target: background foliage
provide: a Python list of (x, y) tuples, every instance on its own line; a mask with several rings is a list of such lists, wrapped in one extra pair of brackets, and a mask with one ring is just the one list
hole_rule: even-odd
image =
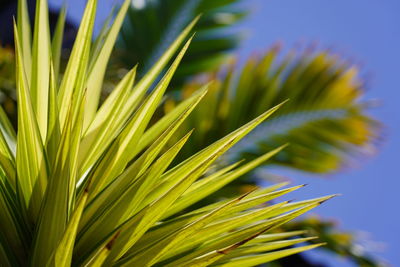
[[(330, 173), (338, 170), (351, 160), (350, 157), (371, 150), (378, 137), (379, 123), (367, 115), (368, 102), (361, 100), (363, 95), (363, 83), (357, 75), (357, 69), (348, 63), (325, 51), (290, 54), (282, 58), (277, 48), (272, 48), (261, 56), (249, 59), (239, 71), (233, 63), (223, 68), (223, 73), (211, 73), (205, 79), (212, 82), (210, 91), (204, 101), (184, 125), (185, 130), (193, 128), (198, 129), (186, 150), (190, 154), (203, 145), (208, 144), (240, 125), (262, 113), (266, 109), (283, 101), (288, 100), (282, 108), (271, 117), (270, 123), (257, 128), (257, 131), (240, 143), (230, 153), (227, 160), (238, 159), (242, 156), (254, 157), (278, 145), (291, 144), (275, 158), (270, 163), (305, 171), (322, 174)], [(180, 97), (185, 99), (204, 82), (204, 78), (188, 83), (182, 90)], [(165, 106), (167, 111), (175, 103), (171, 99)]]
[(238, 0), (225, 0), (221, 1), (205, 0), (178, 0), (164, 1), (156, 0), (154, 1), (134, 1), (129, 11), (120, 35), (120, 39), (117, 45), (117, 53), (123, 66), (132, 66), (139, 63), (139, 72), (146, 71), (154, 61), (176, 37), (186, 24), (196, 16), (202, 14), (200, 19), (195, 29), (196, 35), (188, 52), (174, 78), (174, 86), (178, 86), (188, 78), (200, 73), (218, 69), (221, 64), (225, 62), (231, 51), (236, 48), (241, 37), (240, 32), (232, 31), (231, 27), (241, 20), (247, 15), (247, 11), (237, 6)]

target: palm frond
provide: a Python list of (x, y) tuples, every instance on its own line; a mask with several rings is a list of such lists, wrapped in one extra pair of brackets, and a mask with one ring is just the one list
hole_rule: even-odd
[(302, 229), (312, 236), (319, 236), (318, 240), (312, 239), (305, 241), (310, 244), (323, 242), (327, 244), (320, 248), (324, 250), (349, 260), (358, 266), (375, 267), (382, 267), (386, 265), (370, 255), (369, 256), (370, 250), (363, 244), (367, 240), (361, 240), (357, 237), (357, 233), (345, 231), (341, 230), (337, 222), (333, 220), (329, 220), (314, 216), (307, 216), (309, 217), (286, 224), (282, 226), (282, 230), (284, 233), (289, 232), (294, 229)]
[[(209, 79), (216, 79), (204, 100), (182, 127), (182, 131), (193, 128), (197, 129), (185, 153), (193, 153), (200, 147), (212, 142), (238, 126), (253, 118), (272, 105), (289, 100), (266, 124), (261, 125), (243, 141), (233, 148), (225, 158), (228, 163), (243, 156), (247, 158), (256, 157), (278, 146), (289, 143), (290, 145), (269, 162), (304, 171), (323, 174), (336, 171), (348, 163), (352, 156), (365, 152), (371, 153), (379, 136), (379, 123), (367, 115), (368, 102), (363, 101), (364, 86), (357, 72), (357, 68), (326, 51), (312, 53), (308, 51), (297, 55), (291, 54), (280, 60), (278, 49), (274, 47), (261, 56), (251, 58), (236, 75), (233, 62), (222, 74), (211, 74)], [(185, 98), (199, 86), (197, 80), (185, 86), (180, 98)], [(166, 114), (175, 104), (174, 99), (170, 99), (165, 106)]]
[(185, 0), (159, 1), (146, 0), (142, 1), (132, 1), (129, 11), (120, 35), (120, 39), (117, 46), (117, 55), (122, 63), (129, 67), (138, 63), (143, 64), (139, 69), (140, 76), (157, 60), (188, 22), (199, 13), (203, 15), (194, 28), (196, 35), (174, 78), (175, 84), (179, 84), (189, 77), (207, 71), (215, 70), (228, 58), (230, 50), (237, 46), (240, 39), (240, 34), (229, 30), (231, 26), (237, 24), (248, 12), (237, 6), (239, 0), (218, 1), (208, 0)]

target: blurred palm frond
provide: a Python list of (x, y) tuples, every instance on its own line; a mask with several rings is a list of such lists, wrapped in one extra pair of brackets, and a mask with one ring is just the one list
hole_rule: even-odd
[[(371, 253), (371, 249), (364, 244), (369, 242), (365, 240), (359, 240), (357, 233), (340, 230), (337, 222), (333, 220), (329, 220), (321, 218), (318, 216), (307, 216), (307, 217), (290, 223), (282, 227), (281, 231), (288, 232), (299, 229), (306, 231), (307, 235), (313, 235), (318, 236), (318, 241), (326, 243), (326, 246), (322, 247), (321, 249), (339, 256), (351, 261), (357, 266), (366, 267), (381, 267), (386, 266), (385, 263), (381, 262), (377, 259), (368, 255)], [(278, 261), (284, 266), (291, 266), (286, 264), (292, 260), (296, 260), (299, 255), (295, 255)], [(307, 242), (311, 244), (317, 242), (317, 239), (312, 239)]]
[(275, 147), (288, 143), (290, 144), (286, 149), (278, 154), (270, 163), (314, 173), (323, 174), (335, 172), (348, 164), (357, 155), (372, 153), (375, 149), (379, 136), (380, 124), (366, 113), (371, 103), (362, 99), (365, 87), (359, 76), (355, 66), (326, 51), (314, 52), (290, 53), (282, 58), (277, 47), (272, 47), (263, 56), (250, 58), (241, 70), (235, 73), (236, 63), (231, 63), (222, 71), (213, 73), (187, 84), (179, 95), (167, 101), (164, 107), (166, 113), (176, 104), (177, 99), (186, 99), (205, 80), (214, 80), (205, 99), (184, 126), (182, 130), (197, 128), (190, 145), (186, 147), (186, 153), (191, 153), (203, 146), (212, 142), (238, 126), (257, 116), (269, 107), (286, 100), (290, 100), (271, 118), (268, 124), (260, 125), (255, 132), (233, 148), (225, 160), (229, 162), (242, 157), (249, 158), (256, 157)]
[(232, 30), (232, 26), (246, 16), (247, 11), (237, 6), (240, 0), (225, 0), (221, 1), (207, 0), (173, 0), (169, 1), (153, 0), (133, 1), (123, 26), (117, 46), (116, 54), (120, 63), (128, 68), (138, 63), (143, 65), (139, 67), (140, 73), (144, 73), (176, 37), (193, 17), (203, 14), (194, 29), (196, 35), (188, 52), (177, 72), (174, 84), (179, 85), (189, 77), (203, 72), (216, 70), (229, 56), (229, 52), (237, 46), (240, 39), (240, 32)]

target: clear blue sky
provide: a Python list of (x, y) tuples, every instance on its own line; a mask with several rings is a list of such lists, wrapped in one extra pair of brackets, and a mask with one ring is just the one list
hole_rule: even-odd
[[(300, 41), (317, 41), (321, 47), (332, 47), (346, 56), (362, 63), (362, 70), (370, 76), (370, 80), (366, 97), (380, 99), (383, 105), (370, 112), (385, 124), (384, 143), (376, 156), (363, 161), (357, 168), (340, 173), (326, 180), (304, 175), (294, 181), (310, 183), (306, 188), (299, 193), (299, 198), (318, 194), (343, 193), (341, 197), (334, 199), (318, 209), (317, 213), (325, 217), (338, 218), (343, 229), (356, 230), (369, 233), (371, 239), (385, 244), (386, 248), (373, 254), (388, 260), (393, 266), (400, 266), (400, 229), (400, 217), (398, 205), (399, 201), (400, 176), (396, 170), (399, 163), (400, 133), (400, 115), (399, 108), (400, 86), (398, 80), (400, 76), (400, 69), (398, 65), (400, 61), (400, 2), (395, 0), (338, 0), (334, 1), (324, 0), (260, 0), (244, 2), (253, 8), (254, 12), (242, 27), (250, 30), (248, 38), (242, 47), (241, 54), (247, 55), (254, 50), (261, 50), (276, 40), (280, 40), (288, 47), (292, 47)], [(298, 173), (290, 175), (294, 178), (299, 177)], [(340, 262), (331, 266), (343, 266)]]
[[(362, 235), (369, 233), (369, 239), (386, 245), (382, 251), (368, 241), (368, 246), (375, 250), (374, 254), (388, 261), (394, 266), (400, 266), (400, 230), (399, 199), (400, 179), (397, 168), (400, 163), (398, 152), (400, 148), (400, 114), (399, 109), (400, 87), (400, 70), (399, 66), (400, 58), (400, 1), (396, 0), (269, 0), (243, 0), (244, 4), (252, 9), (254, 13), (239, 27), (248, 31), (247, 39), (239, 50), (240, 56), (245, 57), (255, 50), (262, 51), (277, 40), (282, 41), (286, 48), (294, 47), (298, 42), (318, 42), (322, 48), (331, 47), (346, 57), (362, 63), (362, 71), (370, 76), (367, 97), (381, 100), (382, 106), (371, 111), (374, 116), (385, 124), (384, 136), (385, 140), (379, 152), (375, 157), (365, 160), (357, 167), (324, 179), (296, 173), (288, 173), (296, 183), (307, 183), (310, 185), (295, 196), (301, 198), (336, 193), (344, 194), (324, 205), (315, 212), (326, 218), (337, 218), (342, 229), (357, 231)], [(67, 0), (69, 7), (69, 16), (77, 22), (80, 18), (85, 0)], [(104, 18), (114, 1), (100, 0), (100, 17)], [(344, 262), (332, 261), (331, 266), (348, 266)], [(64, 0), (49, 0), (58, 7)]]

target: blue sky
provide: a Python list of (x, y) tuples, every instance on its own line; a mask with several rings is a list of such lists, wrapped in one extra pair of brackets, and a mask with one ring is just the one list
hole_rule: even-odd
[[(333, 0), (244, 0), (244, 5), (250, 7), (253, 13), (238, 27), (247, 31), (247, 37), (238, 52), (243, 59), (254, 51), (262, 51), (278, 40), (282, 42), (286, 48), (291, 48), (300, 42), (305, 43), (317, 42), (321, 48), (330, 48), (360, 65), (363, 74), (369, 78), (366, 99), (379, 99), (383, 105), (370, 111), (378, 119), (384, 123), (384, 141), (377, 155), (368, 159), (363, 159), (357, 167), (329, 177), (319, 178), (314, 176), (289, 172), (285, 173), (297, 183), (306, 183), (310, 184), (294, 197), (305, 198), (335, 193), (343, 194), (319, 208), (316, 212), (323, 217), (337, 219), (342, 229), (356, 231), (365, 239), (375, 240), (377, 243), (368, 242), (368, 247), (374, 250), (373, 254), (389, 262), (394, 266), (400, 266), (399, 246), (400, 234), (398, 227), (400, 223), (400, 216), (397, 205), (400, 182), (397, 167), (399, 163), (398, 151), (400, 147), (400, 118), (399, 107), (400, 88), (399, 84), (400, 72), (398, 65), (400, 61), (400, 0)], [(79, 21), (85, 0), (68, 0), (70, 19)], [(100, 18), (104, 18), (114, 1), (101, 0), (99, 4)], [(331, 266), (352, 266), (340, 261), (332, 260)], [(54, 6), (59, 6), (63, 0), (50, 0)], [(385, 248), (380, 248), (382, 243)]]
[[(400, 223), (400, 215), (397, 207), (400, 182), (396, 168), (399, 158), (397, 151), (400, 147), (400, 124), (398, 99), (400, 96), (398, 79), (399, 75), (400, 49), (400, 2), (393, 0), (338, 0), (334, 1), (322, 0), (259, 0), (246, 2), (253, 10), (253, 14), (241, 27), (250, 29), (248, 37), (240, 51), (241, 55), (247, 55), (255, 50), (261, 50), (278, 39), (288, 47), (293, 47), (299, 42), (317, 42), (322, 49), (328, 47), (359, 63), (363, 72), (369, 79), (366, 99), (380, 99), (381, 106), (370, 111), (374, 116), (384, 123), (384, 141), (376, 157), (364, 160), (355, 169), (347, 170), (327, 179), (316, 178), (308, 175), (288, 174), (297, 182), (306, 182), (310, 185), (298, 193), (299, 198), (334, 193), (343, 193), (340, 197), (334, 199), (318, 209), (316, 213), (329, 218), (338, 218), (342, 229), (357, 230), (363, 235), (369, 233), (370, 239), (386, 244), (383, 251), (377, 248), (374, 254), (389, 261), (393, 266), (400, 266), (399, 246), (400, 232), (397, 228)], [(343, 266), (342, 263), (336, 263), (331, 266)]]

